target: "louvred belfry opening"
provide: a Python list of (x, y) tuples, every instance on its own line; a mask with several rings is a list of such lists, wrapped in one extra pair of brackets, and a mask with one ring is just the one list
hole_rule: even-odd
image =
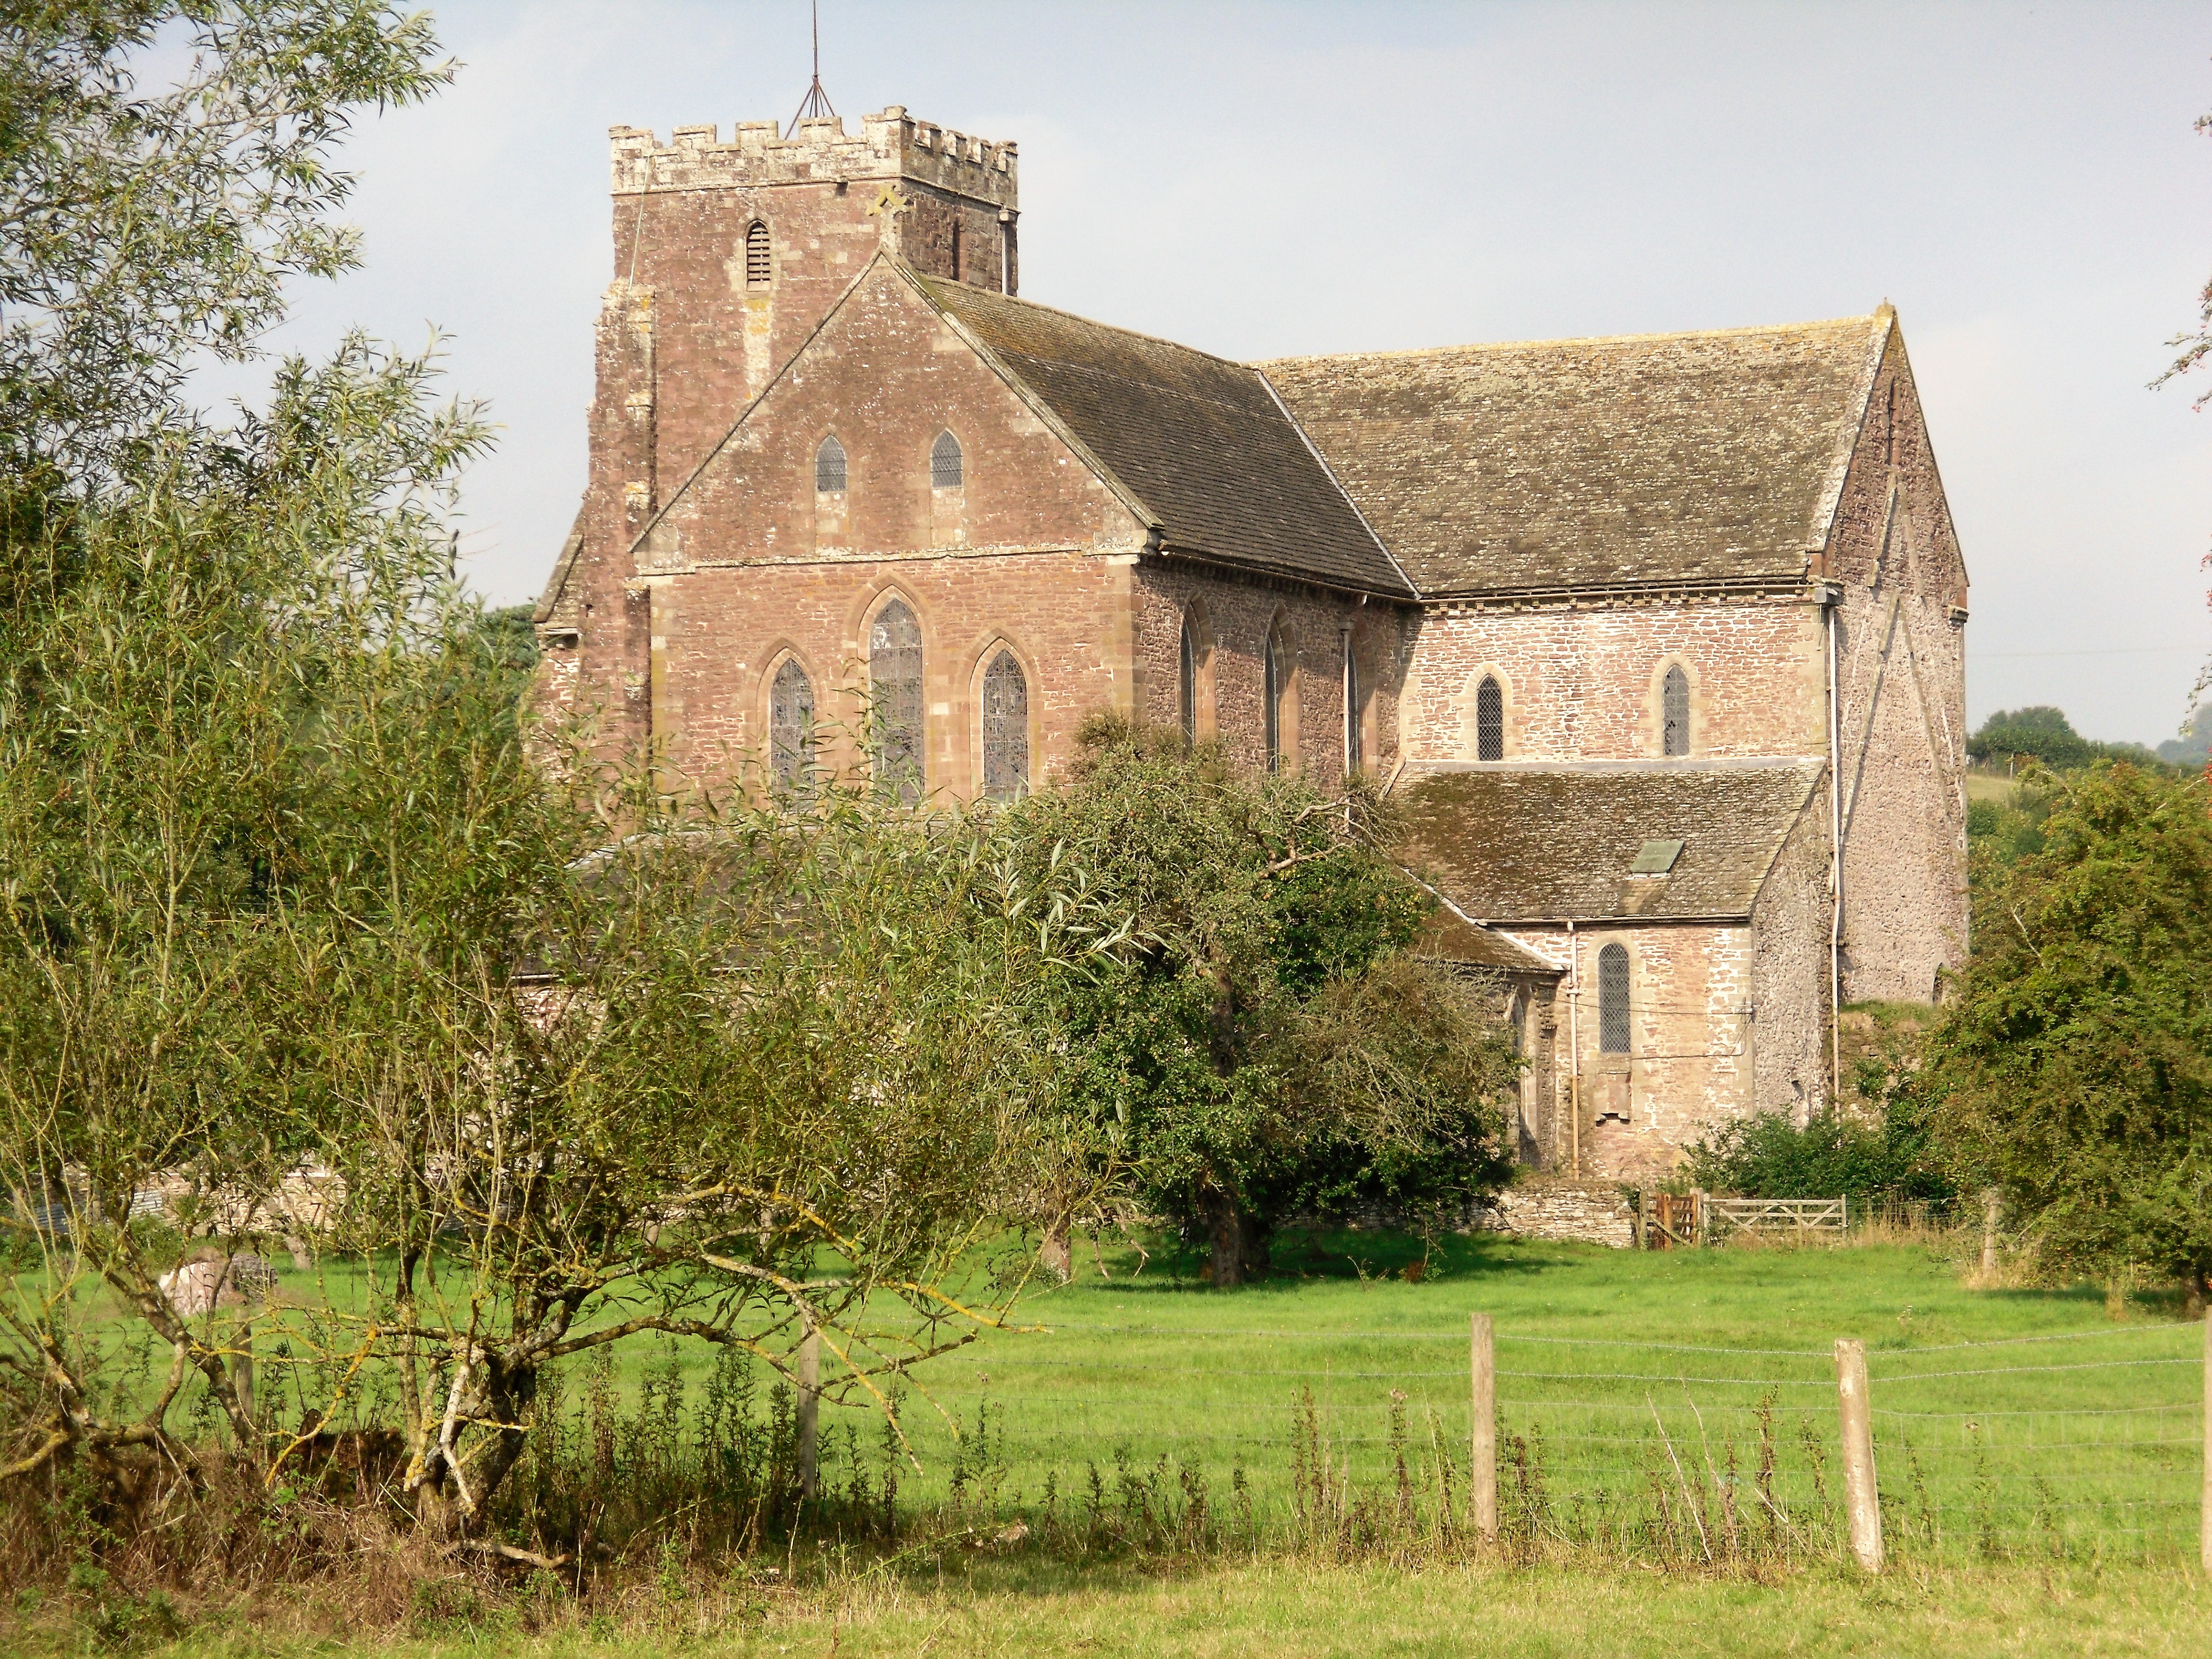
[(746, 232), (744, 264), (746, 285), (749, 289), (763, 289), (770, 286), (772, 276), (772, 262), (769, 228), (763, 222), (754, 221)]

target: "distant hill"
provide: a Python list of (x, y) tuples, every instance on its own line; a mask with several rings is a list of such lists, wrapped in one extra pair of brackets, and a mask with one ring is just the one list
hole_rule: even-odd
[(2169, 763), (2193, 768), (2205, 764), (2212, 750), (2212, 702), (2207, 702), (2198, 708), (2185, 735), (2170, 739), (2158, 745), (2155, 751), (2159, 757)]
[(2163, 754), (2138, 744), (2102, 742), (2085, 738), (2075, 731), (2064, 713), (2053, 706), (2037, 706), (1992, 714), (1968, 740), (1968, 756), (1978, 763), (2001, 767), (2017, 757), (2030, 757), (2057, 770), (2078, 769), (2100, 759), (2124, 759), (2141, 764), (2159, 764)]

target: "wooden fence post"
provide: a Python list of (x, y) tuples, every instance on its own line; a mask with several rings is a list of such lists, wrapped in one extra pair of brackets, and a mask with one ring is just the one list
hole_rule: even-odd
[(1495, 1541), (1498, 1533), (1494, 1349), (1492, 1316), (1479, 1312), (1471, 1315), (1471, 1403), (1470, 1498), (1474, 1528), (1484, 1539)]
[(1991, 1188), (1984, 1193), (1984, 1231), (1980, 1261), (1980, 1273), (1985, 1283), (1994, 1277), (1997, 1262), (1997, 1243), (2002, 1209), (2002, 1192)]
[(2212, 1312), (2208, 1312), (2205, 1322), (2205, 1357), (2203, 1425), (2203, 1468), (2200, 1505), (2200, 1550), (2202, 1568), (2208, 1576), (2212, 1576)]
[(1845, 1338), (1836, 1342), (1847, 1520), (1851, 1548), (1860, 1565), (1869, 1572), (1880, 1572), (1883, 1565), (1883, 1547), (1871, 1429), (1870, 1400), (1863, 1343)]
[(797, 1454), (800, 1495), (803, 1499), (811, 1499), (817, 1496), (818, 1482), (817, 1436), (819, 1388), (819, 1332), (810, 1327), (803, 1338), (799, 1351), (799, 1374), (796, 1413)]

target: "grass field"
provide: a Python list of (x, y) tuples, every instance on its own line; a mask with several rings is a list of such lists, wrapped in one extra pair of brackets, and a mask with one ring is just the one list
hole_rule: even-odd
[[(2203, 1580), (2143, 1569), (1898, 1571), (1873, 1582), (1835, 1570), (1769, 1580), (1655, 1575), (1634, 1570), (1353, 1567), (1263, 1561), (1164, 1570), (1108, 1565), (1078, 1571), (1005, 1563), (960, 1565), (922, 1581), (866, 1583), (777, 1597), (717, 1595), (590, 1615), (558, 1608), (538, 1619), (502, 1615), (382, 1635), (217, 1618), (173, 1645), (141, 1644), (133, 1650), (174, 1659), (283, 1659), (347, 1650), (415, 1659), (491, 1652), (543, 1659), (799, 1655), (838, 1659), (1020, 1659), (1045, 1655), (1081, 1659), (1676, 1659), (1707, 1654), (1741, 1658), (2074, 1659), (2074, 1656), (2202, 1656), (2212, 1620), (2212, 1590)], [(26, 1634), (26, 1656), (83, 1651), (60, 1629)]]
[[(1021, 1323), (920, 1370), (902, 1418), (921, 1470), (899, 1459), (900, 1503), (977, 1524), (1206, 1512), (1244, 1531), (1280, 1529), (1304, 1500), (1435, 1511), (1441, 1492), (1462, 1503), (1468, 1426), (1468, 1314), (1487, 1311), (1496, 1322), (1502, 1506), (1525, 1537), (1637, 1547), (1661, 1510), (1682, 1547), (1711, 1558), (1756, 1533), (1799, 1555), (1832, 1554), (1839, 1507), (1833, 1341), (1856, 1337), (1869, 1352), (1881, 1493), (1892, 1550), (1920, 1559), (2177, 1559), (2196, 1547), (2203, 1328), (2181, 1323), (2172, 1298), (2139, 1293), (2114, 1304), (2102, 1290), (1970, 1289), (1942, 1250), (1913, 1244), (1635, 1253), (1482, 1237), (1448, 1239), (1436, 1252), (1389, 1234), (1336, 1232), (1283, 1240), (1275, 1279), (1229, 1292), (1198, 1282), (1194, 1260), (1080, 1248), (1075, 1281), (1032, 1293), (1017, 1310)], [(699, 1400), (712, 1358), (697, 1346), (634, 1342), (599, 1391), (602, 1401), (640, 1401), (672, 1419)], [(879, 1414), (865, 1403), (823, 1406), (824, 1480), (836, 1490), (889, 1462)], [(580, 1367), (561, 1385), (570, 1444), (587, 1443)]]
[[(924, 1369), (904, 1417), (924, 1470), (901, 1470), (902, 1546), (694, 1564), (655, 1574), (650, 1554), (585, 1604), (558, 1590), (392, 1608), (367, 1627), (395, 1652), (661, 1650), (861, 1654), (2008, 1654), (2204, 1652), (2212, 1601), (2195, 1565), (2204, 1335), (2168, 1297), (2079, 1289), (1971, 1289), (1942, 1242), (1638, 1254), (1484, 1237), (1448, 1239), (1434, 1252), (1394, 1235), (1329, 1231), (1282, 1239), (1273, 1279), (1234, 1291), (1201, 1284), (1194, 1259), (1082, 1244), (1075, 1281), (1027, 1297), (1022, 1322)], [(1437, 1532), (1437, 1486), (1464, 1482), (1468, 1313), (1496, 1320), (1506, 1559), (1486, 1564)], [(1834, 1340), (1867, 1343), (1891, 1572), (1869, 1583), (1846, 1566), (1836, 1535)], [(197, 1610), (179, 1655), (307, 1652), (355, 1631), (310, 1584)], [(597, 1391), (602, 1411), (690, 1421), (706, 1390), (704, 1352), (636, 1343)], [(883, 1462), (877, 1414), (825, 1405), (826, 1481)], [(1315, 1504), (1316, 1460), (1335, 1504), (1366, 1504), (1375, 1527), (1317, 1547), (1297, 1516)], [(1188, 1511), (1195, 1493), (1212, 1506), (1213, 1530), (1131, 1550), (1138, 1510)], [(76, 1617), (58, 1602), (17, 1630), (23, 1651), (64, 1650)], [(562, 1383), (566, 1434), (588, 1444), (581, 1366)]]
[[(2200, 1425), (2202, 1329), (2178, 1323), (2172, 1304), (2140, 1297), (2112, 1307), (2101, 1291), (1967, 1290), (1954, 1264), (1921, 1245), (1633, 1253), (1480, 1238), (1451, 1240), (1415, 1285), (1400, 1276), (1418, 1246), (1373, 1235), (1331, 1234), (1294, 1243), (1278, 1258), (1306, 1275), (1218, 1293), (1158, 1261), (1137, 1275), (1127, 1255), (1024, 1304), (1036, 1333), (995, 1335), (939, 1365), (928, 1384), (936, 1406), (969, 1426), (984, 1408), (1003, 1431), (992, 1460), (1020, 1507), (1037, 1504), (1048, 1477), (1062, 1498), (1086, 1485), (1091, 1464), (1140, 1471), (1163, 1457), (1202, 1472), (1218, 1507), (1239, 1472), (1260, 1512), (1286, 1507), (1295, 1462), (1294, 1413), (1310, 1394), (1324, 1450), (1364, 1485), (1397, 1484), (1394, 1407), (1420, 1489), (1468, 1443), (1467, 1315), (1480, 1309), (1496, 1320), (1503, 1501), (1544, 1507), (1528, 1524), (1583, 1536), (1632, 1518), (1656, 1471), (1709, 1492), (1747, 1492), (1766, 1443), (1778, 1464), (1769, 1489), (1791, 1516), (1823, 1515), (1834, 1499), (1834, 1340), (1857, 1337), (1869, 1347), (1882, 1490), (1896, 1547), (1928, 1553), (2062, 1546), (2154, 1559), (2194, 1546)], [(927, 1462), (950, 1460), (942, 1419), (908, 1412)]]

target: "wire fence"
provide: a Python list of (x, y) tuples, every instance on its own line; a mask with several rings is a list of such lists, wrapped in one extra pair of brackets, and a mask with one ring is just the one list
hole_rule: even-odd
[[(933, 1379), (904, 1418), (923, 1459), (1007, 1514), (1164, 1491), (1223, 1514), (1231, 1503), (1256, 1528), (1406, 1524), (1443, 1534), (1471, 1526), (1471, 1354), (1466, 1331), (1212, 1329), (1137, 1325), (1071, 1325), (1000, 1342)], [(1870, 1345), (1867, 1357), (1878, 1506), (1889, 1552), (1899, 1555), (2172, 1558), (2197, 1553), (2204, 1492), (2205, 1338), (2200, 1327), (2160, 1323), (1971, 1343)], [(1498, 1528), (1519, 1540), (1671, 1547), (1688, 1554), (1842, 1553), (1846, 1534), (1837, 1357), (1832, 1350), (1524, 1334), (1504, 1326), (1494, 1334)]]

